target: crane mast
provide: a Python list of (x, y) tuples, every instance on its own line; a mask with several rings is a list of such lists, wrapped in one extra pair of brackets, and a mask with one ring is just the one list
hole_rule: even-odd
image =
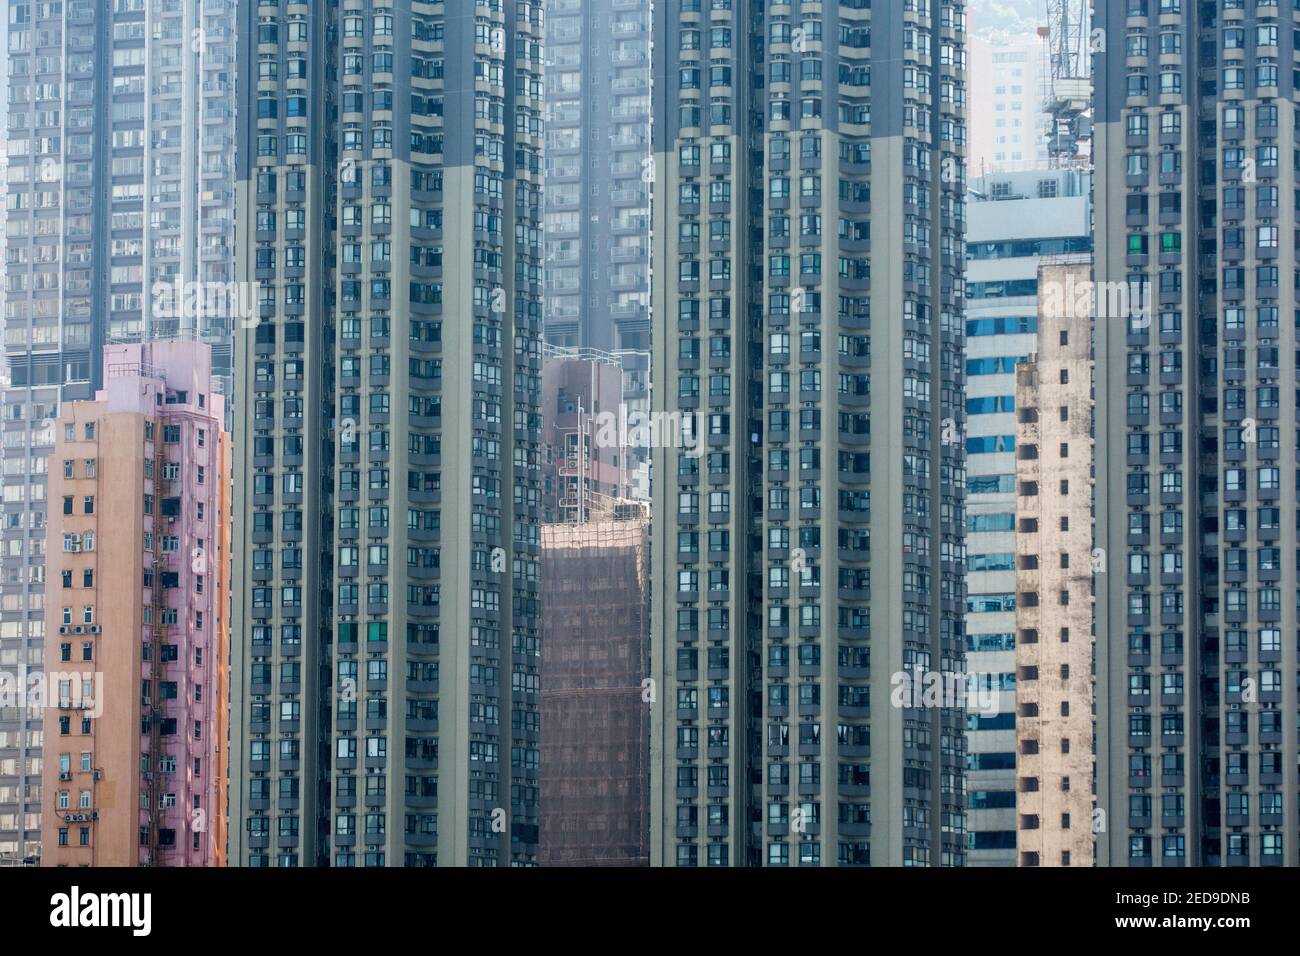
[(1088, 161), (1087, 145), (1091, 138), (1091, 97), (1090, 58), (1094, 43), (1089, 28), (1089, 0), (1045, 0), (1046, 24), (1038, 29), (1039, 38), (1046, 44), (1049, 76), (1047, 97), (1044, 108), (1049, 117), (1047, 144), (1050, 163), (1056, 167), (1082, 165)]

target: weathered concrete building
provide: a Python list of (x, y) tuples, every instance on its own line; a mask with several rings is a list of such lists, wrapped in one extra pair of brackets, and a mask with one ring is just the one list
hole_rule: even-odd
[(1076, 300), (1062, 290), (1089, 286), (1089, 262), (1083, 258), (1069, 264), (1041, 264), (1038, 283), (1038, 336), (1036, 353), (1017, 367), (1016, 479), (1017, 483), (1016, 585), (1016, 691), (1017, 861), (1022, 866), (1092, 866), (1093, 860), (1092, 567), (1091, 308), (1075, 309)]
[[(42, 671), (44, 603), (56, 598), (45, 590), (46, 462), (53, 448), (54, 422), (64, 401), (92, 400), (101, 386), (105, 347), (112, 343), (198, 339), (211, 345), (213, 374), (230, 383), (233, 330), (254, 293), (251, 286), (234, 287), (234, 105), (236, 4), (230, 0), (191, 0), (159, 3), (7, 0), (6, 204), (4, 341), (8, 378), (0, 383), (4, 462), (0, 500), (0, 669), (20, 682)], [(41, 851), (40, 815), (49, 797), (40, 790), (42, 751), (39, 715), (0, 705), (0, 866), (35, 862)]]

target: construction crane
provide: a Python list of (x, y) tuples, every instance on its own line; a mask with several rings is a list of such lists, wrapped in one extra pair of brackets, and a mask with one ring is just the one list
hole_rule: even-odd
[(1046, 25), (1039, 27), (1038, 34), (1046, 46), (1050, 78), (1044, 108), (1049, 118), (1047, 141), (1049, 160), (1054, 167), (1085, 164), (1088, 156), (1080, 148), (1091, 139), (1091, 96), (1090, 57), (1092, 46), (1088, 20), (1089, 8), (1088, 0), (1044, 0), (1046, 9)]

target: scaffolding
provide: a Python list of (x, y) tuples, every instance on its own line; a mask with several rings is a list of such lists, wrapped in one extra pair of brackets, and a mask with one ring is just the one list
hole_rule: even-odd
[[(617, 508), (628, 485), (627, 462), (628, 449), (619, 449), (617, 480), (611, 480), (608, 474), (602, 475), (601, 457), (596, 447), (600, 439), (600, 420), (595, 411), (599, 406), (597, 375), (598, 364), (621, 369), (620, 359), (610, 353), (595, 349), (546, 346), (544, 352), (547, 361), (568, 360), (587, 363), (589, 371), (586, 390), (577, 394), (573, 409), (555, 417), (556, 489), (556, 512), (558, 520), (572, 524), (582, 524), (616, 517)], [(600, 490), (602, 476), (606, 482), (604, 491)]]
[(649, 709), (643, 683), (649, 673), (649, 581), (648, 520), (641, 503), (631, 501), (623, 511), (627, 520), (596, 520), (581, 524), (551, 524), (542, 526), (541, 585), (547, 599), (542, 612), (541, 772), (541, 833), (539, 861), (543, 866), (643, 866), (649, 863)]
[(556, 470), (561, 492), (556, 504), (562, 520), (569, 523), (586, 524), (593, 516), (593, 509), (599, 507), (598, 499), (603, 497), (594, 490), (590, 472), (592, 466), (590, 442), (594, 431), (594, 418), (585, 408), (579, 396), (574, 423), (571, 427), (556, 427), (562, 458)]

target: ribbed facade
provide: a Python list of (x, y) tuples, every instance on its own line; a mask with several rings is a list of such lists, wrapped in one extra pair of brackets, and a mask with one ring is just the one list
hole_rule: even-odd
[(262, 284), (261, 325), (239, 339), (238, 368), (244, 385), (236, 457), (235, 597), (232, 690), (232, 861), (242, 865), (508, 865), (533, 863), (537, 846), (539, 473), (542, 276), (542, 4), (535, 2), (248, 2), (240, 7), (240, 36), (250, 69), (242, 73), (239, 190), (241, 278)]
[(546, 9), (546, 170), (546, 340), (553, 345), (609, 350), (649, 351), (650, 83), (650, 3), (646, 0), (551, 0)]
[(964, 451), (943, 433), (964, 423), (962, 244), (965, 134), (965, 8), (950, 2), (735, 3), (678, 0), (656, 4), (654, 122), (656, 166), (653, 265), (655, 411), (698, 415), (703, 454), (659, 447), (654, 454), (652, 787), (652, 865), (958, 865), (964, 857), (963, 729), (960, 707), (893, 706), (891, 689), (903, 671), (964, 671)]
[[(1099, 308), (1096, 323), (1097, 413), (1097, 543), (1107, 557), (1107, 574), (1097, 577), (1098, 800), (1107, 824), (1098, 837), (1099, 863), (1118, 866), (1296, 865), (1300, 860), (1297, 806), (1297, 519), (1296, 35), (1300, 10), (1295, 2), (1127, 0), (1098, 5), (1095, 24), (1106, 41), (1095, 59), (1095, 278), (1114, 287), (1115, 299)], [(1145, 289), (1147, 310), (1125, 309), (1119, 287)]]

